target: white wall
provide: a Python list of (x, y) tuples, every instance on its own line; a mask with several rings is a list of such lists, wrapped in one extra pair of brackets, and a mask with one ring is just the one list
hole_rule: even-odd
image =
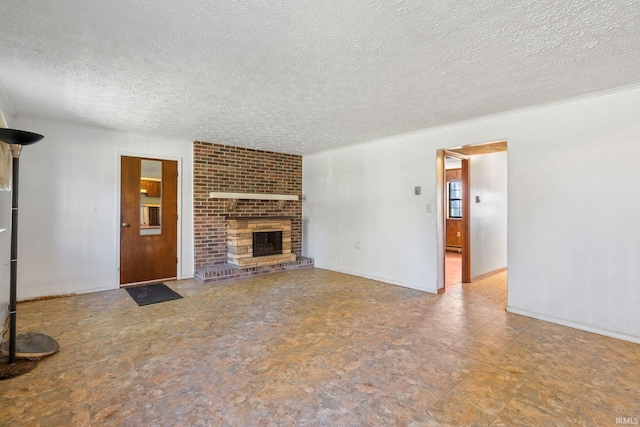
[[(0, 191), (0, 230), (6, 230), (0, 232), (0, 321), (4, 321), (4, 319), (8, 313), (9, 295), (10, 290), (9, 286), (10, 282), (10, 248), (11, 239), (10, 235), (11, 225), (11, 191)], [(4, 100), (0, 92), (0, 109), (4, 114), (9, 127), (13, 127), (8, 104)]]
[[(193, 178), (192, 141), (109, 131), (26, 119), (13, 119), (14, 127), (43, 134), (45, 138), (41, 142), (24, 148), (20, 160), (20, 218), (19, 227), (18, 298), (23, 299), (41, 296), (88, 292), (117, 288), (119, 281), (119, 214), (118, 209), (119, 187), (119, 154), (163, 157), (179, 160), (182, 166), (182, 173), (179, 252), (181, 258), (179, 278), (193, 277), (193, 207), (192, 186)], [(91, 212), (95, 205), (97, 212)]]
[[(470, 212), (471, 277), (474, 278), (507, 266), (507, 180), (507, 151), (489, 154), (470, 156)], [(480, 196), (480, 203), (476, 202), (476, 196)]]
[(11, 222), (11, 191), (0, 191), (0, 229), (4, 229), (5, 231), (0, 232), (0, 321), (3, 321), (7, 312), (9, 300), (10, 266), (10, 244), (11, 240), (10, 236)]
[[(501, 140), (508, 140), (508, 243), (509, 277), (508, 310), (580, 328), (640, 342), (640, 294), (637, 290), (637, 279), (640, 275), (640, 223), (634, 220), (640, 213), (640, 173), (637, 167), (640, 156), (640, 87), (511, 113), (306, 156), (303, 160), (304, 255), (315, 258), (316, 266), (378, 279), (435, 293), (437, 286), (437, 234), (435, 209), (426, 214), (426, 205), (436, 206), (436, 149)], [(413, 196), (413, 186), (422, 186), (422, 196)], [(362, 240), (362, 249), (356, 250), (353, 243)]]
[[(425, 290), (433, 290), (436, 271), (425, 260), (436, 256), (437, 247), (425, 237), (436, 233), (436, 222), (427, 220), (436, 214), (426, 214), (426, 200), (430, 202), (435, 213), (435, 185), (426, 185), (427, 164), (435, 164), (435, 154), (420, 149), (418, 141), (400, 140), (356, 146), (316, 155), (303, 157), (303, 192), (304, 252), (314, 258), (315, 266), (373, 278)], [(414, 196), (414, 187), (422, 185), (422, 195)], [(355, 246), (360, 241), (360, 250)], [(421, 240), (415, 236), (425, 236)]]

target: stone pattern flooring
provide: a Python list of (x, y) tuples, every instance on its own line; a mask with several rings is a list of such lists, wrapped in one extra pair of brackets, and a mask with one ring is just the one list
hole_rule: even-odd
[(0, 425), (84, 426), (88, 425), (163, 426), (405, 426), (476, 425), (511, 426), (616, 425), (617, 417), (640, 417), (640, 345), (506, 313), (506, 272), (470, 285), (449, 286), (445, 294), (438, 296), (321, 269), (306, 269), (210, 285), (190, 280), (168, 283), (185, 298), (139, 308), (124, 289), (18, 304), (19, 331), (42, 331), (59, 340), (61, 352), (42, 360), (33, 372), (0, 383)]

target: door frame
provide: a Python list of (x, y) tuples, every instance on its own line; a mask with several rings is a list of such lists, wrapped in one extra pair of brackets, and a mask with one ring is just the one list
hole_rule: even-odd
[(446, 231), (447, 206), (446, 205), (446, 180), (445, 157), (453, 157), (461, 159), (462, 163), (461, 171), (462, 175), (462, 202), (463, 206), (462, 223), (462, 283), (471, 283), (471, 277), (470, 210), (470, 156), (465, 155), (443, 149), (437, 151), (437, 207), (436, 211), (438, 216), (437, 223), (438, 255), (437, 292), (440, 294), (446, 292), (445, 273)]
[(183, 171), (183, 157), (169, 156), (144, 152), (117, 151), (116, 156), (116, 189), (117, 187), (115, 204), (116, 204), (114, 223), (116, 226), (115, 236), (116, 246), (115, 269), (116, 273), (114, 289), (121, 289), (120, 278), (120, 258), (121, 252), (120, 243), (121, 228), (120, 224), (121, 220), (121, 162), (123, 156), (136, 157), (150, 159), (176, 161), (178, 169), (177, 198), (177, 212), (178, 216), (177, 229), (177, 238), (176, 245), (178, 261), (176, 274), (177, 280), (183, 279), (182, 270), (183, 257), (182, 254), (182, 224), (184, 216), (182, 213), (182, 193)]

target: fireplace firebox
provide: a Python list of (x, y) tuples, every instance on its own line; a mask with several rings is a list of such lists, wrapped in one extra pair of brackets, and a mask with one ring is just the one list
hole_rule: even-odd
[(282, 231), (269, 231), (265, 232), (253, 232), (253, 257), (258, 257), (265, 256), (282, 254)]

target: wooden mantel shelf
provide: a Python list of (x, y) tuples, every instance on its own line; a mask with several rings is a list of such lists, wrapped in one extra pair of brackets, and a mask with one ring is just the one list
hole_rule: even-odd
[(296, 195), (273, 194), (255, 193), (241, 193), (219, 192), (210, 192), (209, 198), (230, 199), (231, 201), (228, 209), (233, 210), (236, 208), (238, 200), (278, 200), (278, 209), (283, 209), (285, 201), (296, 201), (300, 198)]
[(265, 200), (298, 200), (298, 195), (269, 194), (255, 193), (238, 193), (216, 192), (210, 192), (210, 198), (233, 199), (242, 199)]

